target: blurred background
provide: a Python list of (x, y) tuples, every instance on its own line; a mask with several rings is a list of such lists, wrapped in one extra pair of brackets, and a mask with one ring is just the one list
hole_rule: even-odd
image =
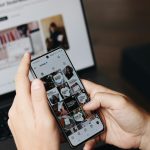
[[(150, 11), (149, 7), (150, 5), (150, 1), (146, 0), (87, 0), (83, 0), (85, 8), (87, 19), (89, 26), (91, 36), (94, 49), (94, 56), (95, 54), (98, 69), (101, 69), (102, 73), (116, 86), (116, 89), (126, 94), (135, 100), (139, 104), (145, 108), (149, 111), (150, 109), (150, 102), (149, 97), (150, 89), (148, 86), (150, 75), (150, 50), (149, 46), (150, 40)], [(135, 77), (137, 79), (134, 81)]]
[[(146, 110), (150, 112), (150, 49), (150, 0), (82, 0), (84, 4), (90, 34), (93, 45), (94, 55), (96, 59), (97, 67), (98, 71), (107, 79), (101, 84), (108, 87), (121, 92), (131, 97), (135, 102), (141, 106)], [(106, 146), (96, 149), (107, 150), (118, 150), (118, 148)], [(69, 150), (70, 148), (68, 144), (64, 144), (64, 150)], [(5, 146), (9, 145), (9, 141), (6, 141)], [(82, 146), (76, 149), (77, 150), (82, 149)]]

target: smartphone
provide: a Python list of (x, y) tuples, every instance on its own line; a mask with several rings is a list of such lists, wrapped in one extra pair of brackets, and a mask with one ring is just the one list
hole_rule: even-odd
[(32, 60), (31, 63), (31, 72), (34, 78), (37, 78), (42, 80), (44, 84), (47, 94), (49, 105), (66, 139), (69, 143), (72, 148), (74, 148), (78, 146), (84, 142), (97, 135), (104, 131), (104, 126), (100, 117), (97, 113), (91, 112), (85, 112), (83, 109), (83, 105), (89, 102), (90, 100), (88, 95), (72, 64), (65, 50), (59, 48)]

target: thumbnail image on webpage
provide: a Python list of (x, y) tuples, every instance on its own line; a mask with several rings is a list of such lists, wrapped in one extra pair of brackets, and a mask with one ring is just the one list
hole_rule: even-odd
[(68, 50), (69, 48), (69, 47), (66, 31), (62, 15), (56, 15), (58, 16), (49, 17), (45, 19), (41, 20), (42, 28), (44, 33), (45, 41), (46, 46), (48, 51), (51, 51), (49, 50), (54, 49), (58, 47), (62, 47), (63, 49)]
[[(7, 29), (0, 31), (0, 70), (15, 66), (17, 65), (25, 52), (30, 52), (33, 56), (37, 56), (42, 54), (45, 52), (48, 52), (58, 47), (61, 47), (67, 50), (69, 49), (69, 45), (67, 36), (64, 22), (63, 17), (62, 15), (55, 15), (57, 16), (52, 16), (47, 18), (20, 25)], [(46, 47), (46, 51), (45, 50)]]
[(43, 50), (43, 44), (41, 38), (39, 26), (38, 22), (35, 22), (37, 21), (29, 23), (20, 25), (3, 31), (0, 31), (0, 69), (4, 69), (8, 67), (14, 66), (23, 55), (26, 51), (28, 51), (33, 54), (37, 54), (39, 51)]

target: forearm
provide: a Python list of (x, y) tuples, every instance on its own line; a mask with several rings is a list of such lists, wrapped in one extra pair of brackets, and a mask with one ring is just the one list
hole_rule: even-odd
[(145, 131), (143, 137), (142, 136), (140, 148), (142, 150), (150, 150), (150, 115), (148, 115), (147, 119), (147, 123)]

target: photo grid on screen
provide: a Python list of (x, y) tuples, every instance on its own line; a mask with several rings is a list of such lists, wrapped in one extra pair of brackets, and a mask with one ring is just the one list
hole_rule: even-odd
[(50, 104), (61, 126), (65, 132), (66, 135), (69, 136), (82, 129), (86, 126), (87, 123), (90, 123), (90, 120), (94, 119), (95, 115), (94, 117), (90, 112), (85, 112), (83, 109), (83, 105), (90, 101), (89, 100), (87, 93), (85, 91), (83, 86), (79, 80), (74, 70), (71, 66), (67, 65), (64, 69), (60, 69), (48, 75), (41, 78), (45, 86), (45, 88), (47, 92), (47, 96)]

